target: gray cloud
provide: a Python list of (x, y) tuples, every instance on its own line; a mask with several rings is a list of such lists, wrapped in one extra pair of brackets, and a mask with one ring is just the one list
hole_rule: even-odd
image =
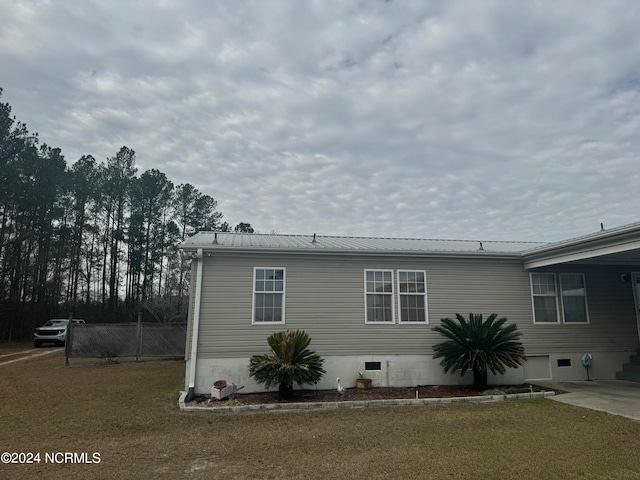
[(176, 183), (188, 182), (216, 198), (228, 222), (248, 221), (262, 232), (400, 236), (465, 239), (554, 240), (598, 230), (600, 222), (613, 226), (639, 220), (631, 194), (637, 190), (640, 114), (640, 38), (637, 34), (640, 6), (633, 1), (477, 2), (471, 0), (438, 2), (268, 2), (3, 2), (0, 6), (0, 85), (15, 114), (47, 143), (61, 148), (70, 164), (86, 153), (104, 161), (125, 144), (137, 152), (139, 171), (157, 167)]

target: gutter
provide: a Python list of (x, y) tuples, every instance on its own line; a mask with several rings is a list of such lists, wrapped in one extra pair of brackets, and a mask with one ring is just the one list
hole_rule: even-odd
[(547, 243), (543, 245), (522, 251), (523, 257), (531, 256), (540, 253), (545, 253), (559, 251), (564, 249), (568, 250), (573, 247), (591, 244), (597, 245), (600, 244), (606, 244), (612, 239), (619, 239), (623, 242), (629, 239), (633, 240), (637, 238), (640, 233), (640, 222), (639, 222), (593, 233), (555, 242)]
[(203, 253), (202, 248), (198, 248), (193, 257), (197, 262), (197, 268), (195, 290), (195, 300), (192, 333), (192, 340), (190, 354), (191, 360), (189, 374), (189, 382), (187, 395), (184, 401), (191, 401), (195, 395), (195, 380), (197, 361), (197, 350), (199, 331), (202, 283), (203, 261)]
[[(225, 248), (215, 247), (211, 247), (207, 245), (198, 249), (205, 248), (209, 253), (217, 251), (228, 253), (278, 254), (297, 255), (316, 255), (349, 256), (388, 257), (452, 258), (469, 259), (487, 258), (502, 259), (521, 259), (522, 255), (520, 251), (508, 252), (486, 251), (431, 251), (387, 250), (370, 250), (360, 249), (356, 250), (336, 249), (314, 249), (259, 247), (229, 247)], [(182, 248), (185, 253), (195, 252), (194, 246), (183, 246)]]
[(556, 264), (589, 259), (619, 253), (629, 252), (640, 248), (640, 229), (637, 223), (632, 225), (618, 228), (568, 240), (553, 243), (546, 246), (529, 250), (522, 252), (523, 261), (526, 269), (537, 268)]

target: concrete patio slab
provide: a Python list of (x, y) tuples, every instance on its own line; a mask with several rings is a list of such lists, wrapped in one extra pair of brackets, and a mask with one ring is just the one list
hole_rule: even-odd
[(560, 402), (622, 416), (636, 420), (640, 420), (640, 383), (629, 382), (616, 380), (597, 380), (595, 381), (536, 382), (536, 384), (549, 388), (563, 390), (570, 393), (555, 396), (549, 398)]

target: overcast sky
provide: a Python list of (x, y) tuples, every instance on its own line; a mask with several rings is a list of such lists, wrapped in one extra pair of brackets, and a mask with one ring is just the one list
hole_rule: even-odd
[(640, 2), (635, 0), (459, 1), (270, 1), (52, 1), (0, 0), (0, 86), (16, 117), (47, 144), (61, 148), (69, 166), (85, 153), (105, 162), (124, 145), (136, 151), (138, 172), (157, 167), (176, 184), (189, 183), (216, 199), (226, 221), (233, 225), (243, 220), (264, 233), (410, 237), (452, 239), (555, 241), (588, 233), (640, 220), (639, 200), (632, 194), (640, 192)]

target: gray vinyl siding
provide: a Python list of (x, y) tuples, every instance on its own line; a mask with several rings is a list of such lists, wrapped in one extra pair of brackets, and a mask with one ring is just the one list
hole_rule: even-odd
[[(535, 324), (522, 329), (526, 334), (526, 354), (544, 354), (552, 352), (579, 353), (586, 353), (636, 350), (640, 345), (633, 293), (632, 283), (621, 281), (621, 275), (636, 271), (640, 271), (640, 267), (604, 265), (591, 265), (575, 263), (537, 269), (533, 272), (564, 273), (582, 273), (585, 277), (589, 318), (589, 324)], [(562, 306), (560, 305), (559, 314), (562, 318)]]
[[(621, 274), (640, 269), (619, 266), (567, 265), (535, 271), (585, 273), (590, 324), (534, 324), (529, 274), (519, 260), (367, 257), (359, 256), (226, 254), (204, 257), (203, 283), (198, 358), (244, 357), (267, 351), (266, 337), (276, 331), (287, 329), (304, 329), (312, 338), (311, 348), (323, 355), (414, 354), (431, 354), (433, 345), (443, 338), (431, 329), (443, 318), (473, 312), (488, 315), (494, 312), (518, 324), (528, 355), (556, 352), (587, 352), (633, 350), (639, 345), (632, 286), (619, 280)], [(252, 325), (253, 267), (284, 267), (286, 271), (286, 324)], [(394, 292), (395, 324), (365, 324), (364, 291), (364, 269), (394, 269)], [(397, 270), (426, 270), (429, 324), (398, 324)], [(191, 305), (189, 322), (191, 328), (193, 309)]]
[[(432, 328), (443, 317), (453, 317), (457, 311), (465, 315), (471, 311), (488, 315), (495, 312), (521, 325), (532, 326), (532, 318), (529, 277), (518, 260), (499, 260), (400, 258), (353, 256), (287, 255), (253, 255), (226, 254), (209, 257), (205, 256), (198, 355), (202, 358), (244, 357), (267, 351), (266, 336), (283, 329), (304, 329), (312, 338), (311, 347), (321, 355), (413, 354), (431, 354), (433, 345), (442, 339)], [(284, 267), (286, 271), (286, 323), (274, 325), (252, 325), (253, 267)], [(396, 312), (396, 324), (365, 324), (364, 291), (364, 269), (394, 269), (394, 305)], [(426, 270), (429, 324), (397, 324), (397, 270)]]

